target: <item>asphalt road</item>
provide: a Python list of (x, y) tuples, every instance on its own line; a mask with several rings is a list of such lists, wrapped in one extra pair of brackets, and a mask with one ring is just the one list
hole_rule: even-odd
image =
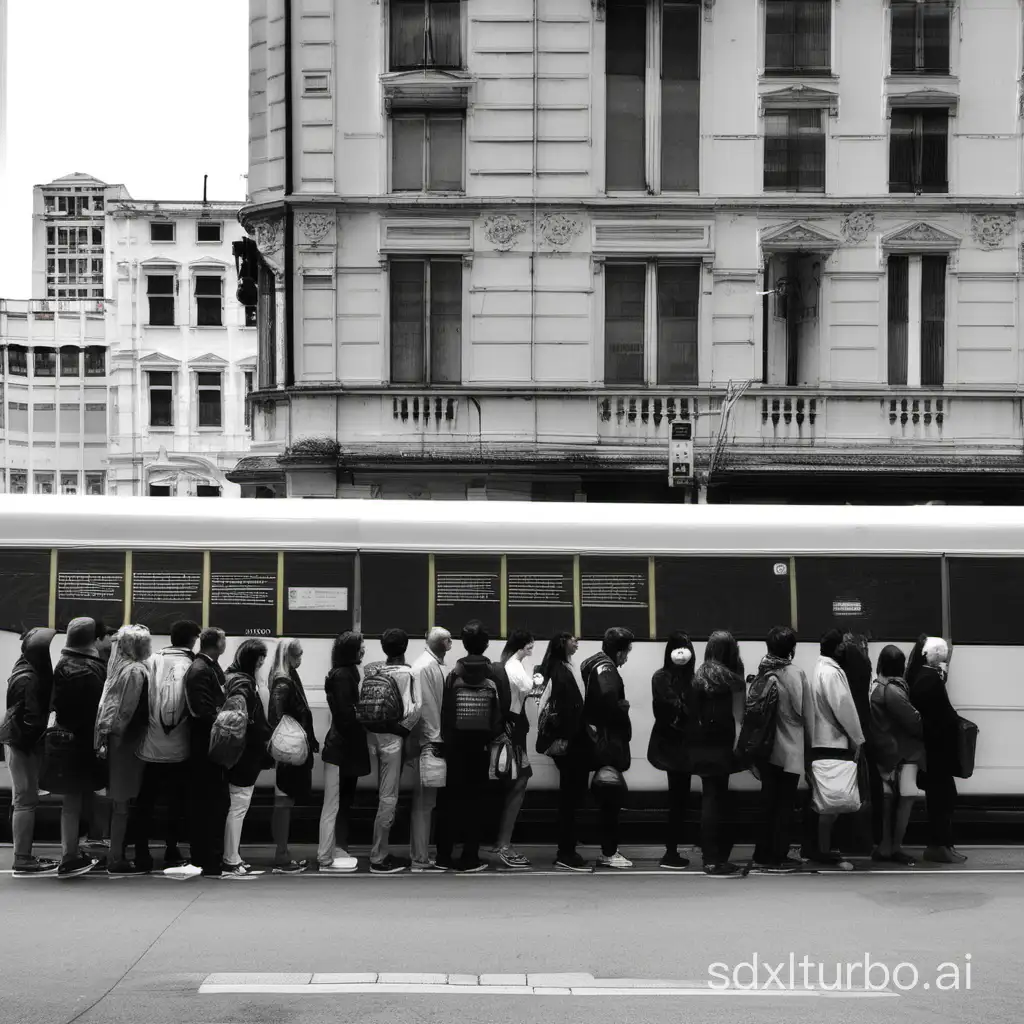
[[(889, 1021), (1018, 1021), (1024, 988), (1020, 971), (1024, 913), (1024, 851), (972, 851), (967, 870), (870, 872), (862, 861), (854, 873), (713, 880), (698, 873), (656, 874), (653, 862), (637, 861), (639, 874), (426, 876), (262, 877), (247, 882), (206, 880), (179, 882), (159, 877), (114, 881), (94, 876), (68, 881), (0, 877), (0, 1020), (28, 1024), (228, 1024), (309, 1024), (323, 1022), (422, 1024), (460, 1020), (480, 1024), (559, 1023), (586, 1019), (589, 1024), (667, 1024), (682, 1019), (731, 1022)], [(593, 988), (582, 979), (538, 979), (532, 974), (590, 974), (598, 985), (617, 979), (668, 980), (678, 988), (613, 995), (492, 994), (458, 991), (317, 992), (310, 975), (353, 972), (458, 975), (526, 975), (535, 986)], [(887, 996), (780, 994), (778, 986), (802, 988), (800, 962), (807, 955), (811, 985), (817, 985), (817, 963), (825, 964), (825, 983), (835, 981), (835, 963), (863, 962), (866, 953), (876, 965), (914, 964), (919, 973), (918, 988)], [(710, 992), (709, 966), (718, 961), (726, 973), (759, 954), (758, 983), (772, 985), (773, 995)], [(225, 972), (244, 982), (292, 982), (298, 990), (277, 994), (200, 994), (205, 979)], [(937, 991), (935, 971), (943, 962), (960, 968), (960, 991)], [(774, 982), (762, 964), (786, 965)], [(863, 970), (857, 969), (851, 987), (863, 989)], [(792, 982), (787, 968), (791, 952), (798, 966)], [(901, 985), (913, 979), (908, 968), (901, 969)], [(736, 980), (749, 985), (749, 967)], [(953, 984), (948, 966), (942, 984)]]

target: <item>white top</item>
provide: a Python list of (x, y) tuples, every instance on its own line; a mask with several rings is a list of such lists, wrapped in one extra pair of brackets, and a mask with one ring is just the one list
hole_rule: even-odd
[(534, 686), (532, 674), (528, 672), (522, 660), (514, 656), (505, 663), (505, 671), (510, 683), (511, 699), (510, 713), (517, 714), (522, 712), (526, 699), (533, 690)]

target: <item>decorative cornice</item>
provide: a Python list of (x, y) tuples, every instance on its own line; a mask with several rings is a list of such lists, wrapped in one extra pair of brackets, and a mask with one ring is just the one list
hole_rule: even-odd
[(486, 218), (483, 223), (483, 231), (486, 238), (497, 250), (506, 251), (513, 247), (517, 239), (526, 229), (526, 224), (516, 216), (507, 214), (495, 214)]
[(284, 271), (283, 261), (279, 257), (283, 247), (283, 235), (284, 219), (279, 217), (272, 217), (253, 221), (252, 226), (257, 248), (260, 254), (276, 275), (281, 275)]
[(1005, 238), (1012, 232), (1014, 220), (1011, 216), (999, 214), (976, 214), (971, 217), (971, 234), (976, 243), (984, 249), (993, 250), (1001, 247)]
[(807, 250), (825, 253), (834, 251), (841, 246), (841, 239), (820, 228), (802, 221), (762, 231), (760, 235), (760, 243), (762, 250), (775, 251), (788, 251)]
[(554, 248), (563, 248), (569, 245), (583, 230), (583, 223), (581, 219), (564, 213), (555, 213), (546, 216), (540, 221), (539, 232), (541, 239)]
[(863, 241), (875, 228), (875, 217), (873, 212), (861, 210), (852, 212), (843, 217), (841, 224), (842, 235), (849, 244), (857, 244)]
[(311, 247), (318, 247), (334, 226), (334, 218), (331, 212), (327, 211), (316, 210), (297, 214), (297, 219), (301, 232)]

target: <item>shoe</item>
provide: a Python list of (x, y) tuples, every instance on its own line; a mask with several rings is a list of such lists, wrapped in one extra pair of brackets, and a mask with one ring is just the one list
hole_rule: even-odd
[(881, 863), (888, 863), (892, 861), (892, 855), (882, 853), (876, 850), (872, 852), (871, 857), (872, 862)]
[(383, 861), (377, 863), (370, 861), (370, 872), (373, 874), (394, 874), (406, 871), (410, 867), (409, 862), (389, 854)]
[(433, 874), (445, 873), (450, 869), (440, 864), (433, 860), (428, 860), (427, 862), (421, 863), (413, 862), (411, 868), (412, 873), (435, 873)]
[(711, 877), (742, 877), (742, 869), (737, 865), (731, 862), (726, 862), (717, 864), (704, 864), (704, 873)]
[(200, 875), (204, 878), (214, 878), (218, 879), (223, 877), (223, 870), (220, 868), (203, 868)]
[(83, 849), (101, 853), (109, 853), (110, 849), (110, 839), (85, 839), (80, 844)]
[(485, 862), (478, 859), (470, 860), (462, 859), (456, 866), (456, 870), (461, 874), (470, 874), (483, 872), (488, 870), (489, 865)]
[(581, 855), (575, 852), (571, 854), (559, 855), (554, 862), (554, 867), (558, 870), (562, 870), (578, 872), (590, 872), (591, 868)]
[(604, 867), (620, 870), (625, 870), (633, 867), (633, 863), (624, 857), (620, 852), (616, 851), (615, 853), (609, 856), (601, 855), (598, 860), (598, 865)]
[(499, 851), (498, 857), (502, 865), (506, 868), (512, 870), (525, 870), (531, 868), (531, 862), (524, 855), (520, 854), (511, 847), (507, 847)]
[(803, 861), (799, 859), (787, 856), (780, 861), (778, 866), (787, 870), (797, 871), (802, 869), (804, 865)]
[(272, 874), (295, 874), (302, 873), (306, 870), (307, 864), (306, 860), (300, 861), (292, 860), (282, 864), (275, 864), (272, 869)]
[(82, 876), (92, 871), (98, 862), (80, 851), (75, 857), (62, 861), (57, 870), (57, 878), (68, 878)]
[(154, 861), (152, 857), (148, 855), (139, 856), (138, 853), (134, 859), (134, 863), (139, 867), (150, 872), (154, 870)]
[(953, 858), (955, 863), (964, 863), (968, 860), (967, 856), (960, 853), (953, 847), (951, 846), (946, 848)]
[(188, 858), (184, 857), (177, 848), (172, 848), (167, 850), (164, 856), (164, 868), (180, 867), (189, 863)]
[(813, 863), (828, 866), (838, 866), (842, 860), (842, 856), (837, 852), (831, 851), (829, 852), (816, 852), (808, 859)]
[(141, 877), (149, 873), (144, 869), (139, 867), (130, 861), (121, 860), (109, 863), (106, 869), (108, 877), (115, 878), (120, 878)]
[(47, 875), (55, 875), (58, 870), (58, 862), (52, 859), (29, 857), (15, 857), (12, 873), (13, 877), (37, 877)]
[(932, 846), (928, 846), (924, 851), (922, 859), (927, 862), (936, 863), (951, 864), (956, 862), (948, 849), (944, 847)]
[(916, 862), (915, 858), (907, 854), (901, 850), (896, 850), (887, 858), (890, 862), (906, 866), (914, 866)]
[(244, 864), (232, 865), (224, 864), (220, 877), (224, 879), (232, 879), (245, 880), (256, 877), (264, 873), (261, 871), (254, 871), (248, 866)]
[(163, 874), (167, 877), (177, 880), (188, 880), (199, 876), (204, 873), (201, 868), (190, 863), (186, 862), (187, 863), (163, 869)]
[(803, 865), (798, 861), (792, 861), (787, 858), (785, 861), (776, 861), (764, 862), (754, 861), (751, 868), (752, 870), (764, 873), (777, 874), (792, 873), (801, 869)]
[(664, 869), (677, 871), (684, 870), (690, 865), (689, 859), (683, 857), (676, 851), (667, 851), (661, 859), (659, 863), (659, 867)]
[(99, 857), (95, 862), (93, 868), (91, 869), (91, 873), (100, 874), (105, 874), (108, 863), (108, 857)]
[(355, 857), (341, 856), (335, 858), (332, 862), (326, 865), (320, 864), (319, 869), (320, 873), (337, 874), (349, 874), (358, 870), (358, 861)]

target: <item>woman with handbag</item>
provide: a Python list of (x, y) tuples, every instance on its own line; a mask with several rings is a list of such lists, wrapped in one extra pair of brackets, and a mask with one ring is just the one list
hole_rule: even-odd
[[(278, 643), (270, 676), (269, 725), (272, 731), (271, 752), (275, 756), (282, 752), (292, 755), (285, 761), (277, 760), (274, 807), (272, 817), (272, 834), (276, 847), (273, 874), (292, 874), (304, 871), (307, 861), (296, 862), (291, 856), (288, 847), (291, 811), (297, 801), (306, 801), (311, 794), (313, 757), (320, 749), (314, 734), (312, 715), (298, 671), (303, 655), (301, 643), (297, 639), (283, 638)], [(297, 763), (304, 750), (306, 757)]]
[(664, 665), (652, 676), (652, 689), (654, 720), (648, 750), (648, 760), (651, 766), (668, 774), (669, 811), (666, 850), (659, 867), (669, 870), (682, 870), (689, 866), (689, 860), (679, 854), (678, 849), (681, 842), (691, 784), (691, 773), (686, 743), (687, 706), (690, 701), (695, 668), (694, 646), (684, 632), (678, 631), (671, 633), (666, 643)]

